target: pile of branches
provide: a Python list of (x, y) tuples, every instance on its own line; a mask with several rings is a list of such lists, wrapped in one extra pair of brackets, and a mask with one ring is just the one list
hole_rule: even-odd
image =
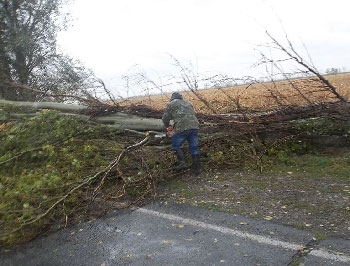
[(217, 131), (235, 131), (247, 133), (257, 131), (276, 131), (280, 130), (282, 131), (289, 127), (291, 121), (315, 118), (322, 118), (335, 119), (341, 121), (350, 121), (350, 102), (346, 102), (338, 101), (340, 102), (323, 103), (304, 106), (291, 106), (283, 108), (279, 108), (275, 110), (266, 112), (253, 112), (247, 113), (214, 115), (198, 114), (199, 119), (202, 123), (202, 131), (206, 133), (211, 133)]

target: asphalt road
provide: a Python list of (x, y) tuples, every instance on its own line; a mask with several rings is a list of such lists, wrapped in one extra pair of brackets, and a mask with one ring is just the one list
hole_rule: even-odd
[(315, 242), (314, 235), (307, 232), (284, 226), (266, 220), (250, 219), (236, 215), (228, 214), (201, 209), (184, 205), (166, 204), (157, 202), (137, 209), (116, 211), (98, 220), (79, 224), (59, 231), (44, 238), (38, 239), (11, 251), (0, 251), (0, 265), (15, 266), (25, 265), (34, 266), (84, 265), (91, 266), (130, 265), (154, 266), (163, 265), (233, 265), (237, 266), (264, 265), (298, 265), (293, 263), (298, 262), (302, 265), (311, 266), (334, 265), (341, 266), (350, 265), (350, 240), (330, 239)]

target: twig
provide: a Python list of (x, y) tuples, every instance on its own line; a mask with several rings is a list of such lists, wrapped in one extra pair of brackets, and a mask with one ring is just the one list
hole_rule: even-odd
[[(146, 136), (143, 140), (124, 149), (114, 161), (112, 161), (106, 169), (100, 183), (96, 188), (94, 191), (94, 195), (96, 195), (92, 198), (96, 197), (98, 191), (100, 190), (104, 183), (105, 179), (107, 176), (112, 170), (120, 161), (123, 157), (126, 152), (134, 148), (141, 146), (145, 144), (149, 141), (150, 137), (151, 136), (147, 135)], [(125, 183), (125, 180), (124, 181)]]

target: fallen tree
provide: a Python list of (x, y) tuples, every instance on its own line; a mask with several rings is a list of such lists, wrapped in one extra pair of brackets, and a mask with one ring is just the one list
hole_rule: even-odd
[(43, 110), (56, 110), (61, 112), (66, 115), (72, 115), (77, 116), (81, 119), (86, 120), (93, 121), (97, 123), (106, 124), (122, 129), (130, 129), (144, 131), (154, 130), (155, 131), (161, 131), (163, 127), (162, 121), (160, 119), (152, 118), (147, 118), (140, 116), (134, 115), (119, 111), (114, 111), (117, 109), (107, 105), (103, 105), (92, 108), (92, 107), (86, 105), (70, 104), (51, 102), (23, 102), (0, 100), (0, 121), (7, 121), (16, 120), (22, 117), (34, 116), (38, 115), (38, 111)]
[[(145, 131), (161, 129), (162, 125), (158, 115), (154, 118), (143, 117), (144, 105), (139, 112), (134, 108), (135, 115), (120, 111), (113, 113), (82, 106), (52, 103), (23, 103), (2, 101), (2, 113), (9, 116), (3, 121), (11, 121), (11, 116), (22, 111), (33, 116), (33, 119), (24, 119), (10, 125), (3, 130), (0, 162), (2, 174), (0, 182), (9, 189), (2, 201), (6, 204), (0, 214), (2, 222), (1, 226), (7, 230), (2, 236), (2, 242), (13, 243), (20, 239), (28, 239), (35, 236), (47, 227), (51, 228), (53, 221), (63, 226), (81, 217), (99, 216), (112, 208), (126, 207), (143, 199), (148, 195), (156, 195), (156, 181), (170, 175), (165, 172), (175, 160), (170, 149), (158, 149), (167, 145), (166, 140), (145, 135)], [(264, 171), (266, 157), (277, 156), (279, 150), (285, 151), (291, 143), (303, 150), (308, 136), (336, 132), (338, 124), (345, 124), (342, 119), (348, 119), (350, 104), (346, 102), (337, 102), (310, 106), (301, 106), (260, 113), (211, 115), (198, 114), (201, 124), (200, 145), (202, 160), (206, 168), (211, 169), (230, 167), (237, 169), (252, 167)], [(338, 134), (342, 136), (350, 129), (345, 126)], [(333, 126), (328, 123), (333, 120), (337, 122)], [(43, 112), (46, 108), (57, 110)]]
[(15, 243), (28, 240), (47, 229), (52, 229), (63, 226), (83, 216), (92, 217), (101, 215), (112, 208), (126, 207), (144, 198), (146, 194), (155, 194), (155, 181), (159, 176), (160, 169), (167, 169), (166, 165), (171, 162), (172, 153), (167, 150), (160, 150), (149, 156), (149, 150), (145, 149), (145, 145), (163, 145), (160, 138), (155, 138), (153, 132), (145, 133), (128, 129), (124, 130), (91, 121), (81, 120), (79, 116), (71, 115), (63, 115), (56, 111), (41, 112), (32, 118), (3, 124), (0, 130), (0, 186), (7, 189), (1, 192), (0, 231), (0, 245)]
[[(148, 195), (157, 196), (156, 183), (161, 179), (169, 176), (168, 170), (175, 159), (169, 147), (169, 139), (157, 138), (152, 137), (149, 132), (156, 134), (162, 130), (161, 111), (152, 110), (152, 106), (129, 106), (122, 109), (115, 101), (110, 105), (90, 95), (63, 95), (43, 94), (26, 86), (18, 86), (18, 88), (35, 92), (53, 102), (24, 102), (0, 100), (0, 121), (7, 122), (0, 130), (1, 145), (0, 162), (0, 186), (6, 186), (6, 193), (2, 194), (0, 217), (1, 241), (7, 244), (30, 239), (45, 231), (64, 226), (70, 222), (84, 217), (99, 216), (113, 208), (122, 208), (143, 200)], [(281, 100), (281, 94), (270, 91), (275, 100), (282, 105), (272, 110), (255, 110), (243, 108), (238, 100), (226, 94), (230, 101), (236, 101), (237, 111), (226, 114), (218, 114), (210, 102), (199, 94), (195, 75), (191, 80), (182, 67), (183, 79), (190, 90), (212, 113), (199, 113), (198, 117), (201, 123), (200, 138), (201, 159), (206, 169), (222, 169), (226, 167), (264, 171), (265, 167), (276, 158), (289, 152), (303, 153), (312, 149), (314, 138), (320, 135), (337, 135), (337, 145), (347, 146), (348, 141), (350, 104), (324, 79), (320, 78), (321, 85), (316, 88), (322, 92), (325, 84), (327, 89), (336, 99), (332, 102), (314, 103), (306, 97), (308, 105), (300, 106), (287, 105), (288, 101)], [(288, 52), (277, 41), (273, 39), (275, 45), (283, 51)], [(290, 57), (298, 62), (299, 58), (287, 53)], [(294, 83), (293, 88), (302, 93)], [(81, 104), (64, 103), (69, 101)], [(60, 98), (62, 102), (53, 101)], [(313, 73), (307, 66), (302, 65)], [(32, 119), (20, 119), (25, 117)]]

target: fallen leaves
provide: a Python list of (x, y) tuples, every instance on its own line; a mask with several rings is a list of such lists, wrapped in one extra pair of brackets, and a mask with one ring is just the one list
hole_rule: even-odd
[(264, 219), (269, 221), (273, 219), (273, 217), (271, 216), (265, 216)]
[(172, 226), (178, 228), (184, 228), (185, 227), (184, 224), (179, 224), (173, 223)]
[[(179, 191), (176, 195), (175, 200), (187, 198), (186, 202), (191, 205), (209, 209), (232, 213), (245, 217), (249, 217), (261, 219), (267, 222), (275, 222), (293, 225), (299, 225), (308, 230), (313, 229), (326, 234), (329, 233), (345, 236), (349, 234), (350, 223), (346, 217), (350, 210), (349, 200), (350, 186), (342, 179), (338, 180), (322, 177), (315, 183), (307, 177), (301, 176), (297, 178), (290, 178), (296, 174), (294, 170), (288, 175), (284, 170), (282, 175), (272, 176), (258, 176), (255, 174), (238, 173), (229, 171), (223, 171), (204, 174), (199, 184), (186, 180)], [(249, 221), (243, 218), (236, 222), (240, 228), (247, 226)], [(191, 187), (183, 190), (184, 185)], [(341, 219), (345, 223), (338, 223)]]

